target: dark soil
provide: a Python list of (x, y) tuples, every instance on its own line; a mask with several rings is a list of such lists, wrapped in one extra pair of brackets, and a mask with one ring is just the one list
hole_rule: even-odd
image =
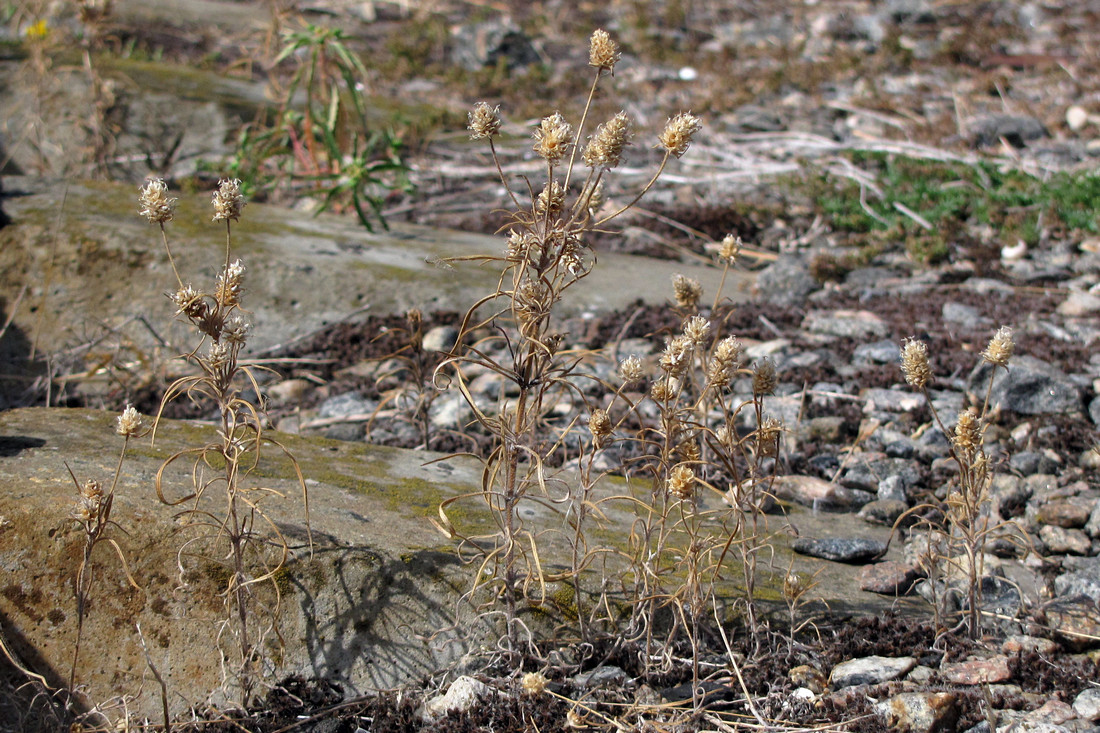
[[(258, 733), (287, 733), (294, 731), (353, 732), (360, 727), (373, 733), (399, 733), (422, 730), (462, 733), (474, 731), (501, 733), (560, 730), (570, 710), (588, 716), (591, 722), (617, 721), (638, 726), (642, 718), (691, 731), (704, 711), (729, 722), (750, 715), (740, 684), (727, 662), (701, 683), (706, 691), (700, 711), (693, 711), (690, 696), (691, 669), (686, 663), (648, 672), (641, 663), (641, 649), (607, 637), (583, 649), (554, 647), (560, 657), (581, 654), (581, 662), (567, 670), (550, 668), (535, 658), (520, 662), (521, 671), (542, 671), (549, 680), (546, 693), (534, 695), (520, 691), (514, 668), (492, 664), (476, 676), (503, 693), (464, 712), (454, 711), (431, 725), (421, 720), (418, 709), (423, 691), (388, 692), (346, 699), (339, 686), (323, 680), (288, 677), (246, 716), (219, 715), (179, 730), (190, 731), (248, 731)], [(816, 630), (816, 635), (792, 642), (784, 634), (763, 635), (762, 650), (756, 651), (750, 638), (733, 639), (740, 675), (758, 711), (770, 719), (790, 727), (812, 727), (845, 721), (845, 731), (876, 733), (881, 732), (881, 720), (873, 713), (871, 701), (901, 692), (901, 683), (893, 682), (826, 693), (815, 704), (790, 704), (789, 695), (795, 687), (785, 671), (803, 663), (822, 671), (849, 659), (874, 655), (890, 657), (915, 656), (920, 664), (935, 667), (943, 661), (958, 661), (982, 650), (982, 644), (954, 636), (938, 638), (929, 624), (890, 615), (873, 618), (833, 619)], [(1054, 660), (1029, 651), (1011, 657), (1012, 681), (1020, 692), (953, 686), (933, 676), (929, 691), (956, 693), (960, 731), (986, 719), (986, 705), (991, 701), (997, 709), (1032, 710), (1051, 698), (1069, 702), (1100, 673), (1100, 666), (1081, 657)], [(573, 674), (612, 664), (624, 670), (631, 681), (623, 687), (591, 690), (576, 687), (570, 680)], [(659, 693), (662, 708), (646, 702), (647, 689)], [(583, 701), (585, 708), (576, 708), (571, 701)], [(690, 657), (689, 648), (675, 650)]]

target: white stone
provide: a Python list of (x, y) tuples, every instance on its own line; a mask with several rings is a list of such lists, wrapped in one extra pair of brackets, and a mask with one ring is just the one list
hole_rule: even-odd
[(1076, 132), (1084, 128), (1089, 121), (1089, 114), (1085, 109), (1077, 105), (1073, 105), (1068, 108), (1066, 112), (1066, 122), (1070, 129)]
[(486, 684), (468, 676), (461, 676), (452, 682), (446, 693), (435, 697), (425, 703), (422, 715), (427, 721), (433, 721), (442, 717), (452, 710), (465, 711), (469, 709), (482, 698), (487, 696), (494, 690)]
[(1073, 710), (1080, 718), (1095, 722), (1100, 720), (1100, 687), (1088, 687), (1078, 694), (1073, 703)]
[(911, 657), (894, 658), (877, 656), (854, 659), (837, 665), (832, 671), (830, 678), (831, 685), (836, 689), (863, 684), (876, 684), (899, 678), (907, 673), (916, 666), (916, 660)]

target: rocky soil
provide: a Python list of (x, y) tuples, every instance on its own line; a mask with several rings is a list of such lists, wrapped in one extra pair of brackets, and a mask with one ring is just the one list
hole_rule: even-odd
[[(705, 712), (671, 704), (691, 698), (687, 664), (648, 674), (634, 652), (608, 640), (588, 649), (560, 638), (532, 650), (521, 671), (545, 673), (550, 684), (539, 694), (520, 691), (517, 671), (490, 655), (424, 676), (422, 685), (366, 698), (331, 679), (290, 679), (237, 725), (252, 730), (553, 730), (571, 723), (606, 728), (611, 718), (639, 730), (807, 729), (949, 731), (1093, 731), (1100, 720), (1100, 456), (1094, 449), (1100, 416), (1100, 362), (1092, 354), (1100, 335), (1100, 240), (1088, 198), (1100, 145), (1100, 58), (1095, 41), (1100, 15), (1089, 3), (1050, 2), (630, 3), (348, 3), (331, 0), (287, 7), (287, 16), (349, 28), (372, 71), (371, 93), (400, 101), (416, 193), (392, 193), (384, 204), (389, 219), (494, 234), (509, 201), (486, 152), (464, 140), (464, 110), (478, 98), (500, 104), (507, 121), (500, 149), (507, 176), (538, 175), (527, 138), (531, 122), (551, 110), (578, 113), (588, 82), (584, 41), (592, 27), (607, 27), (626, 49), (610, 92), (596, 100), (598, 117), (625, 107), (638, 121), (637, 145), (609, 195), (621, 198), (646, 179), (655, 160), (648, 140), (669, 115), (689, 107), (706, 120), (699, 142), (618, 230), (595, 243), (599, 251), (662, 258), (661, 273), (627, 283), (645, 299), (603, 304), (584, 294), (561, 317), (567, 344), (603, 377), (628, 353), (654, 361), (680, 321), (667, 304), (670, 270), (711, 262), (716, 240), (732, 231), (748, 244), (723, 302), (709, 315), (742, 341), (750, 358), (773, 361), (781, 383), (768, 408), (786, 426), (776, 492), (800, 534), (793, 549), (814, 563), (855, 569), (866, 605), (814, 607), (815, 631), (791, 637), (775, 619), (763, 648), (742, 634), (709, 640)], [(424, 337), (416, 368), (427, 374), (455, 339), (457, 321), (475, 297), (459, 286), (427, 302), (390, 297), (394, 307), (355, 313), (356, 303), (332, 303), (324, 317), (295, 326), (294, 303), (271, 306), (284, 335), (264, 344), (274, 372), (265, 384), (273, 427), (287, 433), (424, 450), (482, 452), (488, 447), (459, 394), (428, 392), (409, 362), (406, 307), (422, 308)], [(202, 163), (230, 153), (234, 128), (259, 101), (270, 71), (245, 62), (260, 55), (265, 18), (258, 3), (184, 3), (179, 15), (150, 19), (144, 4), (120, 2), (112, 37), (132, 54), (118, 62), (116, 148), (97, 170), (132, 183), (151, 171), (197, 189), (216, 176)], [(921, 531), (888, 530), (903, 513), (935, 522), (957, 475), (936, 412), (950, 429), (962, 408), (983, 403), (987, 378), (979, 355), (1001, 325), (1013, 329), (1016, 355), (994, 379), (986, 447), (996, 468), (987, 516), (1018, 528), (1017, 543), (994, 542), (985, 561), (983, 639), (935, 628), (927, 600), (945, 589), (927, 576)], [(12, 318), (1, 352), (21, 372), (4, 386), (7, 404), (85, 405), (118, 410), (127, 400), (154, 414), (165, 383), (153, 366), (87, 362), (105, 349), (72, 349), (87, 321), (63, 325), (48, 363), (32, 345), (42, 326), (34, 314), (51, 306), (41, 250), (51, 224), (21, 231), (19, 199), (9, 199), (3, 295)], [(1, 106), (8, 111), (6, 173), (85, 174), (98, 167), (73, 154), (86, 130), (79, 119), (26, 103), (33, 77), (26, 59), (14, 53)], [(972, 202), (942, 215), (932, 194), (902, 199), (896, 192), (924, 175), (940, 190), (1004, 189), (1046, 181), (1052, 197), (1002, 205), (992, 213)], [(899, 367), (901, 341), (912, 336), (927, 341), (936, 377), (926, 398), (905, 385)], [(554, 425), (567, 432), (608, 396), (595, 388), (560, 406)], [(80, 74), (57, 65), (50, 101), (88, 93)], [(72, 276), (103, 261), (92, 245), (72, 250)], [(491, 405), (501, 396), (499, 382), (474, 378), (471, 394)], [(158, 77), (131, 63), (142, 52), (173, 73)], [(208, 407), (177, 404), (172, 417), (208, 418)], [(175, 88), (190, 67), (203, 76), (197, 93)], [(272, 207), (310, 206), (294, 195), (270, 192)], [(222, 11), (238, 21), (230, 33), (203, 20)], [(5, 179), (5, 188), (35, 195), (45, 184)], [(432, 395), (424, 421), (406, 419), (424, 394)], [(176, 137), (170, 158), (138, 154)], [(132, 266), (164, 271), (151, 250)], [(797, 506), (826, 521), (799, 524)], [(455, 709), (429, 724), (422, 711)], [(213, 135), (192, 135), (197, 114)], [(65, 380), (41, 380), (61, 363)], [(713, 267), (703, 302), (715, 297)], [(892, 160), (919, 161), (896, 172)], [(733, 394), (752, 392), (743, 378)]]

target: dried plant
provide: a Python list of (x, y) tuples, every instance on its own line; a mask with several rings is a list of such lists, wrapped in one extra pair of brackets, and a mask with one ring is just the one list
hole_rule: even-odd
[[(597, 31), (590, 42), (590, 64), (596, 71), (577, 127), (556, 112), (544, 118), (533, 132), (533, 150), (545, 163), (545, 182), (537, 187), (527, 180), (518, 192), (501, 168), (494, 141), (502, 129), (498, 109), (483, 102), (476, 105), (468, 116), (471, 138), (486, 141), (514, 207), (507, 230), (504, 256), (475, 258), (504, 264), (496, 289), (472, 305), (460, 327), (459, 347), (436, 373), (440, 382), (450, 377), (468, 401), (477, 420), (494, 438), (493, 448), (485, 459), (480, 496), (494, 517), (498, 531), (487, 537), (462, 536), (447, 516), (448, 501), (440, 509), (440, 528), (477, 554), (481, 566), (476, 584), (487, 577), (502, 597), (509, 650), (518, 648), (518, 604), (534, 583), (542, 587), (553, 578), (543, 571), (538, 555), (537, 537), (517, 511), (524, 501), (535, 501), (553, 509), (561, 505), (588, 508), (569, 519), (579, 527), (591, 505), (565, 487), (557, 497), (550, 496), (552, 482), (545, 462), (561, 446), (560, 441), (546, 439), (546, 416), (554, 404), (570, 395), (585, 399), (577, 385), (579, 357), (559, 351), (564, 337), (552, 327), (553, 310), (568, 289), (587, 276), (596, 261), (587, 237), (635, 205), (655, 184), (671, 158), (683, 156), (701, 123), (688, 112), (672, 118), (657, 140), (664, 156), (648, 182), (625, 204), (601, 214), (603, 179), (619, 164), (632, 136), (630, 120), (620, 112), (588, 134), (591, 106), (601, 79), (613, 71), (620, 52), (606, 32)], [(508, 384), (509, 400), (492, 412), (476, 401), (467, 389), (463, 368), (487, 369)], [(478, 340), (466, 337), (488, 328), (492, 334)], [(583, 529), (576, 529), (574, 548), (581, 548)], [(573, 566), (583, 565), (583, 550), (577, 549)]]
[(132, 406), (128, 406), (117, 419), (116, 432), (125, 439), (110, 487), (104, 492), (101, 482), (88, 478), (82, 485), (69, 468), (70, 475), (79, 493), (78, 501), (70, 512), (69, 519), (81, 528), (84, 536), (83, 551), (74, 582), (77, 610), (77, 629), (69, 681), (69, 692), (74, 695), (76, 688), (76, 675), (87, 608), (93, 590), (95, 577), (91, 563), (93, 550), (99, 543), (107, 543), (115, 551), (130, 585), (140, 591), (140, 587), (131, 574), (124, 553), (116, 540), (108, 535), (108, 529), (121, 527), (111, 519), (111, 512), (125, 457), (131, 439), (144, 435), (140, 416)]
[[(655, 649), (669, 650), (679, 630), (686, 631), (693, 653), (693, 679), (698, 682), (702, 627), (708, 608), (714, 606), (716, 587), (730, 561), (739, 569), (744, 585), (743, 605), (746, 627), (757, 644), (762, 626), (755, 600), (759, 555), (769, 547), (763, 511), (777, 463), (782, 425), (765, 412), (765, 399), (776, 389), (775, 367), (766, 360), (746, 369), (740, 343), (697, 312), (703, 293), (697, 282), (678, 276), (673, 280), (674, 300), (683, 320), (680, 332), (668, 336), (646, 399), (652, 403), (657, 418), (642, 426), (633, 440), (641, 445), (640, 457), (631, 460), (630, 472), (650, 475), (648, 493), (636, 492), (631, 500), (638, 513), (631, 530), (630, 575), (633, 579), (630, 637), (644, 638), (645, 662), (649, 666)], [(673, 611), (673, 624), (657, 644), (657, 612), (666, 607)], [(751, 383), (752, 398), (738, 399), (731, 394), (736, 378)], [(738, 420), (749, 410), (754, 420), (749, 426), (738, 426)]]
[(1007, 370), (1014, 346), (1011, 330), (1001, 326), (980, 356), (990, 366), (987, 387), (980, 407), (970, 407), (960, 411), (953, 430), (945, 426), (929, 395), (929, 386), (934, 378), (926, 347), (922, 341), (910, 339), (903, 344), (901, 366), (906, 382), (924, 395), (937, 425), (949, 441), (949, 455), (959, 471), (943, 503), (926, 502), (912, 508), (896, 521), (895, 530), (911, 517), (918, 515), (917, 527), (927, 529), (930, 536), (923, 554), (937, 627), (943, 629), (952, 605), (954, 578), (960, 578), (965, 598), (965, 614), (958, 623), (958, 627), (965, 627), (971, 638), (980, 638), (982, 633), (982, 586), (986, 548), (991, 539), (1004, 539), (1027, 551), (1027, 537), (1013, 521), (1002, 521), (991, 516), (989, 492), (995, 474), (984, 443), (991, 410), (990, 400), (997, 367)]
[[(202, 533), (186, 541), (179, 551), (180, 580), (187, 584), (187, 559), (198, 556), (210, 563), (223, 563), (225, 580), (222, 593), (228, 614), (223, 629), (234, 623), (239, 653), (236, 671), (244, 705), (262, 674), (264, 643), (270, 633), (280, 636), (276, 622), (280, 599), (276, 573), (286, 564), (289, 548), (277, 524), (263, 504), (269, 498), (283, 496), (276, 488), (251, 485), (250, 478), (261, 464), (264, 450), (271, 445), (290, 460), (303, 498), (308, 530), (308, 496), (301, 470), (288, 450), (264, 431), (263, 403), (255, 404), (242, 397), (245, 387), (260, 395), (261, 391), (253, 369), (239, 358), (251, 329), (241, 305), (245, 265), (231, 258), (232, 224), (240, 219), (244, 205), (239, 180), (222, 180), (213, 196), (214, 221), (225, 223), (226, 240), (224, 262), (213, 288), (207, 292), (182, 283), (174, 262), (165, 227), (174, 215), (175, 199), (168, 198), (165, 183), (154, 179), (140, 190), (141, 216), (160, 227), (178, 286), (171, 298), (177, 307), (177, 315), (187, 319), (198, 332), (198, 344), (183, 358), (197, 369), (195, 374), (178, 379), (165, 391), (153, 430), (153, 440), (166, 403), (183, 396), (194, 401), (205, 399), (214, 402), (218, 416), (218, 440), (205, 445), (186, 448), (171, 455), (156, 473), (156, 492), (162, 503), (183, 507), (179, 515), (184, 524), (199, 528)], [(180, 460), (190, 461), (191, 486), (180, 496), (166, 488), (166, 471)], [(274, 601), (268, 601), (258, 590), (266, 584)], [(220, 488), (222, 500), (220, 506), (213, 495)]]

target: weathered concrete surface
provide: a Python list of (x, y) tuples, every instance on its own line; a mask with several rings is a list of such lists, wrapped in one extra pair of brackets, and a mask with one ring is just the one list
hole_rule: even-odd
[[(271, 447), (270, 461), (253, 480), (284, 493), (285, 498), (269, 497), (261, 502), (292, 548), (290, 565), (279, 578), (283, 597), (279, 616), (286, 647), (266, 646), (269, 657), (282, 661), (275, 677), (291, 673), (331, 677), (355, 692), (412, 682), (448, 664), (481, 638), (468, 613), (458, 614), (457, 598), (468, 588), (468, 575), (427, 518), (441, 498), (473, 485), (477, 475), (469, 464), (421, 465), (429, 456), (362, 445), (282, 436), (307, 475), (314, 549), (310, 553), (302, 501), (290, 464)], [(226, 613), (217, 589), (225, 574), (197, 541), (184, 551), (184, 543), (201, 535), (198, 527), (183, 527), (174, 518), (179, 509), (158, 502), (153, 486), (157, 469), (173, 451), (215, 437), (209, 426), (164, 422), (153, 448), (147, 439), (133, 443), (121, 475), (112, 516), (119, 525), (108, 534), (119, 542), (141, 591), (129, 587), (117, 557), (108, 544), (97, 545), (93, 555), (95, 586), (86, 618), (76, 680), (97, 703), (145, 689), (130, 710), (154, 714), (160, 704), (134, 628), (140, 623), (153, 659), (166, 678), (174, 711), (208, 698), (223, 699), (220, 647), (233, 659), (232, 627), (220, 629)], [(67, 518), (77, 496), (64, 464), (82, 481), (93, 477), (109, 487), (123, 439), (113, 433), (113, 414), (89, 410), (27, 409), (0, 413), (0, 567), (0, 618), (6, 638), (25, 661), (54, 684), (67, 684), (76, 630), (74, 579), (83, 545), (83, 533)], [(169, 496), (181, 496), (190, 485), (191, 460), (182, 460), (167, 470), (164, 485)], [(211, 493), (205, 506), (217, 513), (225, 501)], [(177, 562), (189, 568), (182, 585)]]
[[(158, 229), (138, 217), (137, 187), (123, 184), (45, 182), (36, 178), (4, 177), (5, 211), (14, 222), (0, 231), (0, 312), (8, 310), (25, 284), (29, 287), (16, 313), (12, 335), (37, 344), (39, 353), (50, 353), (106, 337), (106, 347), (123, 342), (136, 353), (153, 354), (163, 339), (172, 344), (170, 356), (186, 349), (187, 330), (172, 320), (174, 308), (164, 294), (176, 287)], [(496, 287), (500, 263), (442, 263), (443, 258), (503, 253), (504, 239), (395, 223), (389, 232), (368, 233), (353, 217), (314, 215), (250, 203), (233, 229), (233, 255), (246, 265), (244, 304), (255, 327), (250, 346), (259, 351), (357, 313), (389, 314), (413, 308), (464, 310)], [(602, 253), (591, 275), (569, 291), (559, 307), (562, 314), (612, 310), (641, 298), (650, 303), (670, 300), (672, 274), (680, 272), (701, 281), (709, 298), (719, 285), (720, 269)], [(172, 194), (180, 198), (176, 220), (168, 224), (168, 236), (184, 281), (209, 289), (224, 262), (225, 227), (211, 222), (210, 193)], [(745, 296), (752, 278), (731, 272), (723, 292), (735, 299)]]
[[(281, 576), (282, 602), (279, 616), (286, 648), (267, 647), (271, 659), (281, 662), (273, 677), (296, 673), (334, 678), (351, 692), (412, 682), (447, 665), (471, 646), (493, 642), (499, 632), (458, 600), (472, 584), (471, 568), (461, 566), (448, 541), (429, 524), (441, 500), (473, 491), (475, 497), (450, 509), (455, 525), (468, 534), (490, 534), (493, 525), (476, 493), (480, 473), (474, 462), (457, 460), (426, 464), (435, 454), (271, 433), (297, 458), (308, 484), (313, 551), (309, 550), (302, 501), (291, 463), (271, 446), (251, 484), (278, 489), (285, 497), (266, 497), (261, 504), (292, 547), (290, 564)], [(110, 546), (99, 545), (93, 556), (96, 581), (76, 677), (96, 702), (144, 690), (129, 709), (154, 714), (159, 703), (134, 627), (140, 622), (154, 661), (166, 677), (174, 709), (224, 695), (220, 647), (233, 659), (232, 626), (217, 640), (226, 613), (218, 592), (226, 576), (200, 542), (185, 546), (198, 529), (178, 524), (175, 509), (158, 502), (154, 490), (155, 474), (172, 452), (213, 440), (213, 428), (196, 423), (164, 421), (154, 447), (146, 439), (133, 442), (123, 466), (112, 517), (120, 526), (113, 531), (142, 590), (131, 589)], [(0, 412), (0, 615), (5, 637), (26, 662), (56, 685), (67, 682), (76, 627), (73, 582), (83, 538), (66, 518), (77, 497), (66, 463), (81, 482), (92, 477), (109, 486), (123, 440), (113, 432), (115, 414), (97, 411), (34, 408)], [(858, 590), (858, 568), (793, 556), (788, 548), (791, 532), (783, 516), (768, 518), (773, 550), (760, 567), (761, 599), (781, 603), (778, 590), (791, 561), (796, 572), (821, 573), (807, 598), (824, 597), (833, 612), (876, 612), (895, 602)], [(519, 510), (527, 529), (540, 537), (540, 553), (547, 572), (562, 569), (568, 561), (560, 517), (533, 501)], [(884, 540), (888, 529), (867, 527), (852, 516), (797, 511), (789, 520), (802, 536), (841, 536), (848, 532)], [(625, 548), (633, 518), (628, 501), (603, 503), (607, 521), (589, 531), (590, 547)], [(192, 460), (184, 457), (165, 470), (165, 494), (177, 498), (190, 490)], [(552, 623), (570, 609), (550, 604), (527, 621)], [(724, 599), (737, 598), (736, 572), (732, 568), (717, 590)], [(606, 481), (596, 496), (624, 493), (621, 481)], [(219, 512), (216, 483), (209, 489), (207, 508)], [(564, 474), (551, 480), (551, 490), (569, 480)], [(559, 594), (566, 586), (550, 584), (547, 596)], [(177, 563), (188, 568), (182, 585)]]

